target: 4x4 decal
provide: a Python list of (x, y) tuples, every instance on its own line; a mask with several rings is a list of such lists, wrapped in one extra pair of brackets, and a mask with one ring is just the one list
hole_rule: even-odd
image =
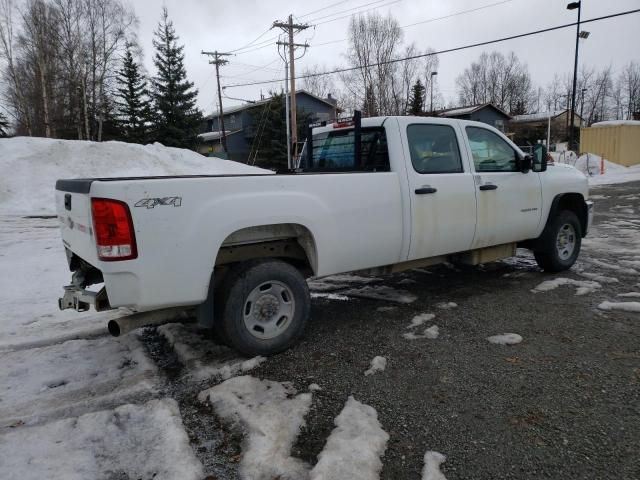
[(182, 197), (175, 196), (175, 197), (152, 198), (148, 198), (142, 199), (135, 203), (134, 207), (146, 207), (147, 209), (151, 209), (158, 205), (163, 206), (167, 206), (171, 205), (175, 207), (180, 207), (182, 202)]

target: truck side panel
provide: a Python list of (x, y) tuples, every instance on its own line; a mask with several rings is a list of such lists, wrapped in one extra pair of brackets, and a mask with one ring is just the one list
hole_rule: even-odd
[(135, 306), (140, 309), (162, 308), (168, 306), (198, 304), (205, 300), (218, 249), (227, 237), (240, 229), (262, 225), (297, 224), (309, 230), (314, 240), (318, 268), (315, 275), (324, 275), (395, 263), (402, 260), (403, 234), (403, 215), (401, 197), (401, 180), (396, 172), (215, 178), (159, 179), (153, 181), (93, 182), (90, 196), (121, 199), (129, 205), (136, 234), (139, 256), (136, 260), (121, 262), (100, 262), (96, 265), (103, 273), (107, 290), (113, 306)]

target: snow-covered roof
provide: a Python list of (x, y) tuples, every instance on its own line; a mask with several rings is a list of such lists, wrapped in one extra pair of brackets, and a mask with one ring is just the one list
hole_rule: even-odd
[(640, 126), (640, 121), (634, 120), (614, 120), (612, 121), (608, 121), (598, 122), (593, 124), (592, 127), (597, 127), (618, 126), (623, 125), (630, 126), (628, 125)]
[[(221, 132), (217, 131), (214, 131), (210, 132), (205, 132), (197, 135), (198, 138), (203, 141), (214, 141), (220, 139), (221, 135)], [(239, 132), (242, 130), (238, 129), (240, 130), (230, 131), (225, 131), (225, 136), (229, 136)]]
[[(515, 123), (533, 122), (547, 120), (549, 117), (554, 118), (565, 113), (566, 112), (570, 113), (570, 110), (564, 109), (559, 110), (555, 110), (544, 112), (540, 112), (528, 114), (518, 115), (513, 116), (511, 121)], [(577, 119), (580, 120), (582, 119), (576, 111), (574, 114)]]
[(438, 111), (434, 112), (437, 116), (446, 117), (456, 117), (464, 115), (469, 115), (477, 111), (487, 107), (492, 108), (497, 111), (503, 114), (506, 118), (511, 118), (508, 114), (498, 107), (490, 103), (483, 103), (485, 104), (480, 104), (468, 106), (452, 108)]

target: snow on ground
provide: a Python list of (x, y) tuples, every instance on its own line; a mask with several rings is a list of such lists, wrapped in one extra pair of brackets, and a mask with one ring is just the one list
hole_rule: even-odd
[(343, 292), (345, 295), (372, 299), (389, 301), (404, 304), (412, 303), (418, 298), (409, 292), (404, 290), (398, 290), (386, 285), (367, 285), (362, 287), (350, 289)]
[(622, 274), (633, 275), (638, 275), (640, 272), (634, 269), (620, 266), (594, 258), (588, 258), (583, 260), (595, 266), (611, 270), (616, 271)]
[(444, 310), (451, 309), (458, 307), (457, 303), (453, 302), (441, 302), (436, 305), (437, 308), (444, 309)]
[(54, 192), (56, 179), (75, 178), (140, 176), (156, 175), (161, 176), (197, 174), (236, 174), (241, 173), (268, 174), (273, 172), (239, 163), (215, 158), (208, 158), (189, 150), (165, 147), (158, 143), (150, 145), (139, 145), (113, 141), (99, 143), (95, 142), (24, 137), (0, 139), (0, 171), (12, 174), (0, 176), (0, 214), (55, 214)]
[(239, 467), (240, 475), (244, 479), (261, 480), (279, 478), (283, 480), (296, 480), (308, 477), (308, 466), (302, 461), (291, 456), (291, 448), (306, 421), (304, 419), (311, 405), (312, 393), (302, 393), (297, 395), (295, 390), (291, 384), (258, 379), (250, 376), (242, 376), (233, 378), (200, 393), (198, 399), (211, 404), (218, 416), (230, 423), (239, 426), (246, 435)]
[(359, 402), (350, 395), (342, 411), (334, 420), (336, 427), (331, 433), (322, 452), (318, 456), (318, 462), (309, 475), (311, 480), (377, 480), (382, 469), (381, 456), (384, 454), (389, 436), (382, 428), (377, 418), (377, 413), (375, 409)]
[(505, 333), (488, 337), (487, 339), (490, 343), (502, 345), (512, 345), (520, 343), (524, 339), (520, 335), (513, 333)]
[(374, 374), (385, 370), (387, 363), (387, 358), (380, 356), (376, 356), (371, 360), (370, 364), (370, 368), (364, 372), (364, 376), (369, 376)]
[(318, 385), (319, 384), (313, 383), (308, 386), (308, 390), (311, 392), (320, 391), (323, 389)]
[(437, 339), (439, 335), (439, 327), (436, 325), (434, 325), (425, 329), (422, 334), (417, 334), (414, 332), (404, 333), (403, 336), (405, 339), (412, 340), (427, 338), (428, 339)]
[(195, 325), (187, 325), (175, 323), (158, 326), (158, 331), (171, 345), (179, 360), (187, 369), (188, 374), (193, 380), (198, 381), (216, 377), (225, 380), (242, 373), (246, 373), (266, 361), (266, 357), (259, 357), (247, 358), (242, 356), (235, 351), (223, 345), (215, 344), (208, 331)]
[(600, 284), (594, 281), (580, 281), (568, 278), (560, 277), (544, 281), (530, 291), (534, 293), (545, 292), (553, 290), (563, 285), (569, 285), (577, 287), (575, 294), (579, 296), (592, 293), (597, 289), (601, 288)]
[(413, 317), (411, 323), (406, 327), (409, 328), (414, 328), (420, 326), (429, 321), (435, 318), (435, 314), (429, 313), (423, 313), (417, 315)]
[(44, 344), (71, 338), (76, 338), (106, 333), (106, 323), (110, 319), (122, 314), (118, 311), (103, 313), (90, 312), (80, 313), (71, 310), (59, 311), (56, 300), (63, 294), (63, 286), (70, 283), (71, 277), (56, 219), (28, 219), (17, 217), (0, 217), (0, 351), (13, 348)]
[(619, 297), (632, 298), (636, 297), (640, 297), (640, 292), (630, 292), (626, 293), (622, 293), (616, 295)]
[(112, 410), (101, 411), (37, 426), (20, 428), (0, 434), (0, 455), (1, 475), (4, 480), (27, 480), (60, 479), (70, 480), (131, 478), (136, 479), (165, 479), (200, 480), (204, 475), (202, 466), (193, 453), (188, 436), (184, 431), (177, 403), (172, 399), (150, 401), (142, 405), (124, 405)]
[(629, 312), (636, 312), (640, 313), (640, 302), (616, 302), (604, 301), (598, 305), (598, 308), (602, 310), (608, 310), (606, 311), (615, 310)]
[(348, 301), (349, 297), (340, 294), (325, 292), (311, 292), (310, 295), (311, 298), (320, 299), (334, 300), (343, 301)]
[(447, 480), (440, 470), (440, 465), (446, 461), (446, 456), (438, 452), (434, 451), (427, 451), (424, 456), (424, 466), (422, 472), (422, 480)]
[(156, 367), (145, 355), (141, 343), (132, 335), (116, 339), (109, 337), (89, 340), (79, 339), (49, 346), (8, 352), (1, 355), (0, 384), (0, 428), (17, 423), (36, 423), (53, 416), (75, 415), (111, 404), (149, 395), (154, 391)]
[(603, 283), (619, 283), (618, 279), (614, 277), (610, 277), (598, 274), (581, 271), (577, 271), (578, 275), (588, 278), (596, 282)]

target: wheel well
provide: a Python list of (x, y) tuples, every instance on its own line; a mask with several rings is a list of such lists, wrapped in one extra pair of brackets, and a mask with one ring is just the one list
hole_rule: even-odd
[(317, 252), (314, 238), (308, 228), (299, 224), (273, 224), (244, 228), (230, 234), (224, 241), (217, 254), (215, 267), (218, 267), (252, 259), (265, 258), (278, 258), (290, 263), (301, 271), (305, 276), (312, 276), (317, 268)]
[(583, 196), (579, 193), (566, 193), (557, 196), (554, 200), (549, 218), (550, 219), (562, 210), (569, 210), (576, 214), (581, 224), (582, 234), (584, 236), (586, 235), (588, 219), (588, 210)]

